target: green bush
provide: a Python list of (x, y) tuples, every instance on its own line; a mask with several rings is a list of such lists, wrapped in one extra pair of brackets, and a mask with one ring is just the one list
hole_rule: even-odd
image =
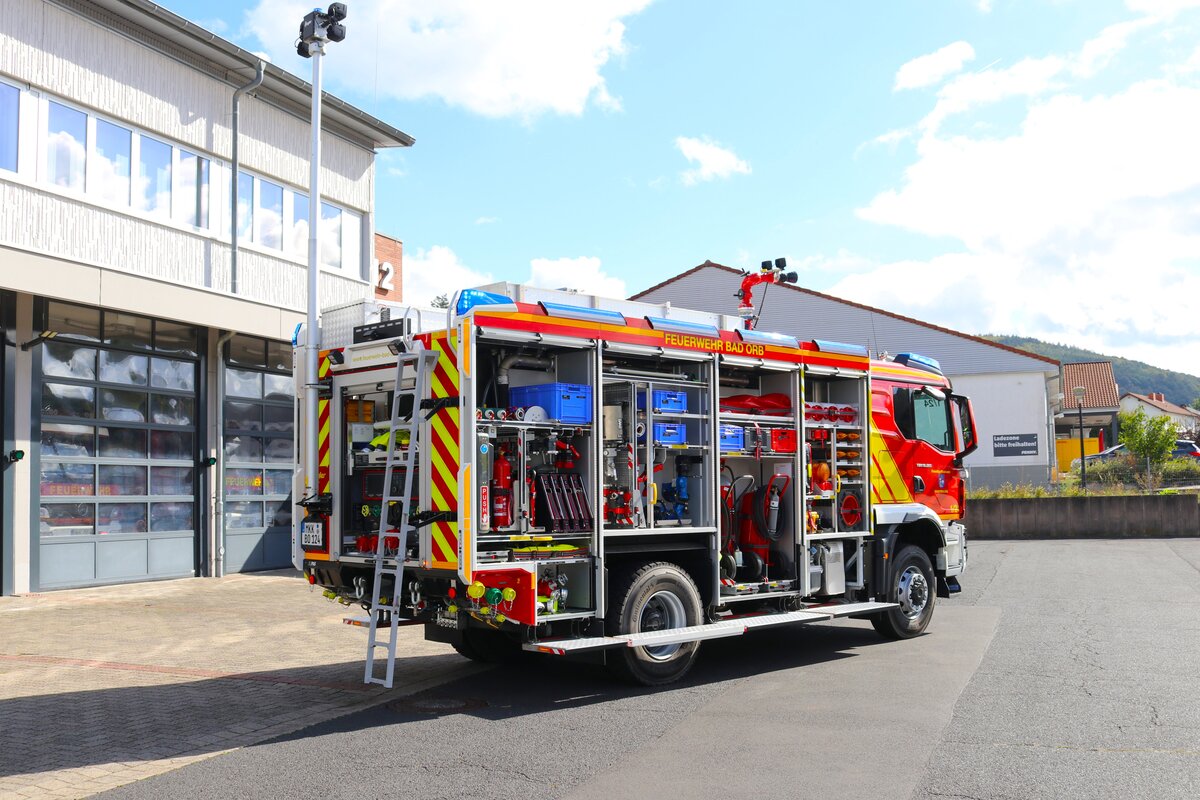
[(1164, 463), (1162, 467), (1161, 480), (1164, 485), (1193, 485), (1200, 484), (1200, 459), (1189, 457), (1183, 457), (1170, 460)]

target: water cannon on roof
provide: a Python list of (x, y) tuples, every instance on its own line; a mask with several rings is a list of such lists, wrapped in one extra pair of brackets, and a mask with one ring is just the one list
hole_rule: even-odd
[[(795, 283), (799, 280), (796, 272), (785, 272), (786, 259), (781, 257), (772, 262), (768, 260), (763, 261), (759, 272), (755, 273), (746, 271), (742, 272), (742, 280), (739, 290), (734, 295), (739, 299), (738, 314), (743, 320), (746, 330), (752, 330), (760, 317), (762, 308), (762, 300), (757, 311), (753, 307), (753, 288), (760, 285)], [(765, 302), (765, 288), (762, 298)]]

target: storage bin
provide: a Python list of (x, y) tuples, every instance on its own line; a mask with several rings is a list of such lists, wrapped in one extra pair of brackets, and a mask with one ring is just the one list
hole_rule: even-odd
[(681, 444), (686, 444), (686, 431), (684, 426), (680, 424), (670, 423), (655, 423), (653, 427), (653, 435), (654, 443), (662, 445)]
[(797, 432), (793, 429), (772, 429), (770, 433), (770, 443), (772, 451), (778, 453), (795, 453), (797, 448)]
[(745, 440), (745, 433), (743, 428), (739, 426), (729, 425), (721, 425), (719, 428), (719, 449), (722, 451), (739, 451), (744, 450)]
[[(652, 395), (652, 408), (655, 413), (687, 413), (687, 396), (684, 391), (674, 390), (653, 390)], [(638, 409), (645, 409), (645, 394), (638, 394)]]
[(525, 386), (514, 386), (510, 388), (510, 405), (516, 407), (540, 406), (544, 409), (550, 419), (573, 424), (588, 424), (593, 420), (592, 387), (588, 385), (565, 383), (550, 383)]

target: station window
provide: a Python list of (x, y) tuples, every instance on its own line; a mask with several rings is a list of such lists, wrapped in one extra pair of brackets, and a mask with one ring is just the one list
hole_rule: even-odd
[(226, 371), (224, 407), (224, 450), (226, 461), (224, 487), (227, 529), (245, 532), (288, 528), (291, 524), (291, 474), (295, 456), (293, 444), (294, 426), (294, 395), (291, 371), (291, 350), (288, 344), (238, 334), (225, 346)]
[(130, 175), (132, 144), (132, 133), (129, 129), (101, 120), (97, 120), (95, 131), (96, 140), (89, 191), (104, 201), (117, 205), (128, 205), (130, 201)]
[(19, 119), (20, 90), (7, 84), (0, 83), (0, 169), (16, 172), (18, 163)]
[(42, 329), (58, 331), (56, 337), (39, 348), (41, 367), (40, 484), (40, 532), (43, 537), (194, 532), (196, 487), (194, 467), (198, 433), (198, 329), (139, 316), (50, 301), (42, 307)]
[(82, 192), (85, 182), (87, 116), (82, 112), (50, 100), (47, 115), (46, 177), (51, 184)]
[(139, 187), (138, 197), (140, 209), (156, 216), (169, 216), (171, 208), (171, 172), (172, 148), (167, 144), (143, 135), (140, 142)]
[(183, 224), (206, 229), (209, 225), (209, 204), (210, 160), (180, 148), (179, 152), (178, 191), (175, 197), (175, 220)]

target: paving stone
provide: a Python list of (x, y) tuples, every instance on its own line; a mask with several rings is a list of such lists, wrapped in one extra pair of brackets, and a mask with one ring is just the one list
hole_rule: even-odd
[[(56, 796), (84, 796), (242, 747), (399, 696), (398, 692), (361, 688), (365, 632), (340, 622), (345, 610), (325, 600), (294, 575), (274, 573), (103, 587), (0, 599), (0, 703), (4, 704), (5, 725), (0, 726), (0, 800)], [(414, 687), (457, 677), (472, 668), (445, 645), (425, 641), (419, 628), (402, 630), (402, 659), (397, 668), (402, 683)]]

